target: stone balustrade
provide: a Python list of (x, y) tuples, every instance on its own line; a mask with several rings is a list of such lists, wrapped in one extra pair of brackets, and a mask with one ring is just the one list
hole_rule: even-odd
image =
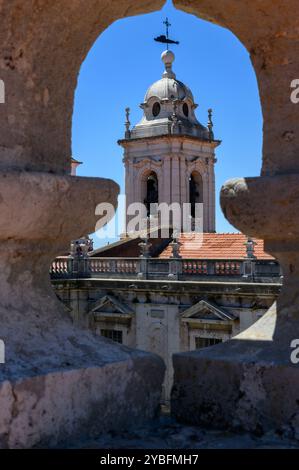
[(134, 277), (141, 277), (145, 279), (162, 279), (173, 278), (176, 280), (187, 280), (193, 278), (207, 276), (211, 278), (225, 277), (236, 279), (244, 278), (244, 280), (252, 282), (264, 280), (276, 282), (281, 278), (281, 272), (279, 264), (274, 261), (258, 261), (254, 259), (216, 260), (182, 259), (178, 258), (174, 259), (142, 258), (103, 258), (97, 257), (91, 258), (74, 258), (70, 256), (56, 258), (52, 263), (50, 269), (50, 274), (52, 279), (67, 278), (80, 278), (89, 277), (100, 278), (111, 277), (115, 278)]

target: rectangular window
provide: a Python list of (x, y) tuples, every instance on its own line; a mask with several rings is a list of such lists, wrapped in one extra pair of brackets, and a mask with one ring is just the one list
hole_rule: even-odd
[(165, 314), (164, 316), (164, 311), (162, 310), (151, 310), (151, 317), (153, 318), (157, 318), (161, 319), (164, 318)]
[(222, 340), (220, 339), (213, 338), (209, 338), (195, 337), (195, 347), (196, 349), (200, 349), (215, 345), (222, 342)]
[(105, 337), (121, 344), (123, 343), (123, 332), (120, 330), (105, 329), (101, 329), (101, 336)]

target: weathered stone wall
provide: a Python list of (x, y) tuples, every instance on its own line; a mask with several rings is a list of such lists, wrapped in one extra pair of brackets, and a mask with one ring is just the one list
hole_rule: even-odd
[(173, 412), (179, 419), (219, 426), (234, 426), (257, 431), (261, 433), (269, 429), (287, 429), (291, 433), (298, 436), (299, 422), (299, 367), (291, 361), (291, 342), (299, 337), (299, 264), (298, 260), (299, 244), (298, 222), (299, 116), (299, 106), (291, 102), (291, 82), (298, 77), (299, 27), (298, 2), (294, 0), (279, 1), (263, 0), (173, 0), (177, 7), (229, 29), (237, 36), (249, 52), (257, 77), (264, 121), (263, 131), (264, 135), (261, 176), (253, 178), (237, 178), (226, 183), (221, 190), (221, 203), (224, 214), (231, 223), (246, 235), (264, 239), (266, 251), (272, 254), (278, 259), (284, 274), (283, 288), (277, 302), (277, 308), (271, 308), (266, 316), (251, 328), (226, 344), (217, 346), (205, 352), (175, 357), (175, 387), (173, 393)]
[[(0, 332), (7, 345), (7, 363), (1, 371), (1, 446), (31, 446), (41, 442), (56, 442), (62, 433), (72, 434), (89, 425), (94, 377), (84, 372), (96, 363), (98, 410), (105, 399), (105, 368), (100, 359), (101, 353), (109, 364), (118, 360), (127, 371), (128, 354), (133, 361), (128, 386), (129, 394), (123, 390), (124, 408), (117, 407), (119, 422), (124, 423), (132, 411), (128, 395), (140, 419), (151, 416), (158, 402), (163, 366), (157, 357), (134, 353), (99, 340), (71, 325), (52, 293), (45, 266), (68, 245), (70, 232), (73, 238), (80, 237), (82, 228), (75, 221), (84, 215), (84, 233), (94, 230), (94, 206), (103, 200), (103, 188), (109, 194), (108, 201), (116, 203), (117, 187), (111, 182), (89, 179), (75, 179), (65, 175), (70, 171), (71, 122), (75, 86), (80, 66), (97, 36), (116, 19), (153, 10), (162, 6), (162, 0), (66, 0), (54, 2), (50, 0), (1, 0), (0, 5), (0, 75), (6, 86), (6, 104), (1, 104), (0, 127), (0, 152), (1, 188), (0, 213), (1, 225)], [(180, 419), (210, 422), (217, 415), (219, 425), (226, 423), (259, 430), (286, 425), (297, 431), (299, 418), (298, 402), (299, 378), (298, 368), (290, 362), (290, 341), (298, 336), (299, 282), (298, 185), (299, 107), (290, 102), (290, 83), (296, 77), (299, 46), (299, 19), (296, 0), (262, 0), (174, 0), (178, 7), (230, 29), (242, 42), (249, 52), (257, 75), (264, 119), (264, 139), (262, 177), (229, 182), (222, 190), (222, 207), (228, 219), (246, 234), (266, 239), (266, 249), (277, 257), (284, 270), (284, 287), (277, 304), (277, 319), (274, 309), (252, 329), (238, 339), (213, 348), (208, 353), (177, 357), (175, 364), (175, 390), (173, 411)], [(66, 413), (63, 401), (57, 408), (49, 396), (58, 396), (63, 388), (66, 397), (76, 396), (71, 413)], [(84, 396), (76, 395), (77, 383), (85, 378), (89, 385)], [(77, 205), (71, 209), (67, 200), (77, 189)], [(76, 380), (65, 380), (66, 367), (72, 367)], [(60, 381), (50, 379), (53, 371), (61, 372)], [(56, 222), (51, 233), (45, 229), (55, 218)], [(90, 196), (90, 211), (85, 211), (85, 201)], [(150, 396), (152, 400), (150, 409), (144, 410)], [(139, 393), (141, 381), (144, 385), (144, 393)], [(21, 205), (24, 198), (26, 212)]]
[[(53, 2), (52, 0), (5, 0), (0, 3), (1, 26), (0, 37), (1, 51), (0, 74), (6, 85), (6, 105), (1, 107), (0, 145), (0, 168), (58, 172), (63, 174), (70, 172), (71, 139), (71, 126), (73, 109), (74, 91), (76, 87), (78, 74), (82, 63), (97, 37), (113, 22), (124, 17), (152, 11), (162, 6), (163, 0), (87, 0), (62, 0)], [(103, 74), (109, 72), (103, 63)]]
[(174, 0), (174, 5), (178, 8), (231, 30), (248, 50), (257, 77), (264, 120), (264, 139), (262, 175), (270, 175), (293, 172), (297, 173), (299, 165), (297, 155), (299, 148), (299, 136), (298, 129), (299, 107), (294, 105), (290, 100), (290, 84), (293, 79), (298, 77), (298, 68), (297, 64), (299, 51), (298, 34), (299, 23), (298, 4), (297, 0), (286, 0), (274, 2), (270, 0), (216, 0)]
[(62, 304), (57, 299), (51, 287), (48, 268), (53, 258), (67, 250), (71, 239), (79, 238), (84, 234), (93, 232), (96, 223), (95, 208), (100, 202), (111, 202), (115, 207), (119, 188), (113, 181), (94, 178), (82, 178), (71, 176), (71, 124), (75, 89), (80, 66), (98, 35), (115, 20), (130, 15), (150, 11), (163, 5), (161, 0), (88, 0), (1, 0), (0, 5), (0, 78), (5, 84), (5, 104), (1, 104), (0, 128), (0, 338), (5, 341), (6, 362), (0, 366), (0, 447), (24, 447), (56, 445), (62, 438), (71, 439), (79, 434), (97, 433), (134, 425), (154, 417), (159, 403), (164, 370), (164, 365), (159, 357), (113, 344), (73, 325)]

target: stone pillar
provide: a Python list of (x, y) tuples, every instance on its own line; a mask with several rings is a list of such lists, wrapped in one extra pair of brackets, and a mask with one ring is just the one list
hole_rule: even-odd
[(124, 157), (123, 159), (125, 170), (125, 197), (126, 195), (125, 208), (126, 212), (124, 218), (125, 216), (125, 228), (124, 232), (126, 235), (129, 218), (127, 214), (128, 210), (128, 207), (131, 203), (131, 192), (133, 187), (131, 185), (131, 172), (133, 171), (131, 163), (128, 157), (128, 151), (125, 147), (124, 153)]
[(210, 191), (210, 175), (209, 173), (206, 169), (203, 173), (202, 171), (201, 173), (203, 184), (203, 231), (205, 232), (209, 232), (209, 228), (210, 206), (210, 200), (211, 196)]
[(180, 160), (179, 155), (175, 154), (173, 154), (171, 160), (171, 166), (172, 172), (171, 170), (172, 189), (171, 202), (174, 203), (180, 203)]
[(211, 232), (215, 232), (216, 230), (216, 224), (215, 203), (215, 170), (214, 163), (215, 165), (215, 160), (214, 151), (213, 154), (212, 159), (209, 159), (209, 165), (208, 163), (209, 171), (210, 193), (210, 198), (209, 219), (209, 231)]
[(5, 104), (1, 104), (0, 126), (0, 337), (6, 344), (6, 363), (0, 366), (0, 447), (52, 446), (63, 440), (130, 426), (153, 417), (158, 406), (163, 375), (163, 362), (154, 355), (130, 350), (110, 342), (72, 324), (69, 316), (55, 295), (50, 283), (49, 268), (51, 261), (58, 255), (68, 251), (70, 241), (93, 231), (96, 223), (95, 208), (101, 201), (116, 204), (118, 186), (111, 180), (71, 176), (71, 125), (74, 93), (81, 64), (98, 35), (115, 20), (129, 14), (143, 13), (162, 5), (160, 0), (152, 0), (150, 8), (147, 1), (91, 0), (87, 3), (80, 0), (51, 2), (47, 0), (33, 1), (14, 0), (1, 5), (0, 56), (0, 79), (4, 81), (6, 93)]
[[(181, 199), (180, 197), (181, 211), (181, 225), (182, 223), (181, 231), (183, 231), (185, 222), (184, 217), (185, 217), (184, 208), (184, 204), (189, 202), (188, 198), (189, 188), (189, 182), (187, 176), (186, 177), (187, 171), (187, 167), (185, 155), (182, 153), (180, 157), (180, 191)], [(185, 211), (186, 213), (186, 209), (185, 207)]]
[(186, 173), (187, 169), (186, 160), (184, 155), (183, 153), (180, 157), (180, 202), (182, 206), (182, 208), (184, 203), (188, 202), (187, 188), (186, 181)]
[(241, 40), (249, 52), (257, 75), (264, 120), (263, 166), (260, 177), (234, 179), (224, 185), (221, 192), (221, 204), (225, 215), (232, 224), (247, 235), (264, 239), (266, 251), (276, 256), (283, 269), (284, 277), (283, 288), (277, 303), (257, 323), (230, 341), (202, 351), (176, 355), (174, 360), (175, 372), (172, 406), (172, 411), (179, 420), (225, 427), (234, 427), (262, 433), (270, 429), (286, 431), (295, 437), (299, 438), (299, 366), (291, 362), (291, 342), (299, 337), (299, 160), (299, 105), (293, 104), (290, 99), (292, 81), (298, 77), (299, 29), (298, 3), (294, 0), (279, 2), (251, 0), (231, 0), (214, 2), (210, 0), (195, 2), (188, 0), (173, 0), (178, 7), (228, 28)]

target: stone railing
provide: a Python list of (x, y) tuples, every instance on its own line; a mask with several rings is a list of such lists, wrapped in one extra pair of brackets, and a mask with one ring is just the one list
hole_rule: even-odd
[(274, 282), (278, 282), (282, 274), (279, 265), (276, 261), (258, 261), (254, 259), (222, 260), (211, 260), (189, 259), (171, 258), (167, 259), (147, 258), (76, 258), (70, 257), (59, 257), (54, 260), (51, 266), (50, 271), (51, 278), (55, 279), (72, 278), (122, 278), (159, 279), (190, 280), (200, 278), (219, 278), (238, 279), (242, 278), (247, 281), (260, 281), (265, 280)]
[(182, 270), (183, 274), (189, 275), (201, 275), (234, 276), (238, 276), (242, 275), (242, 267), (243, 263), (242, 261), (210, 260), (205, 260), (192, 259), (188, 260), (182, 260)]
[(138, 260), (129, 258), (88, 258), (88, 263), (89, 269), (91, 274), (111, 273), (124, 274), (135, 274), (136, 272)]

